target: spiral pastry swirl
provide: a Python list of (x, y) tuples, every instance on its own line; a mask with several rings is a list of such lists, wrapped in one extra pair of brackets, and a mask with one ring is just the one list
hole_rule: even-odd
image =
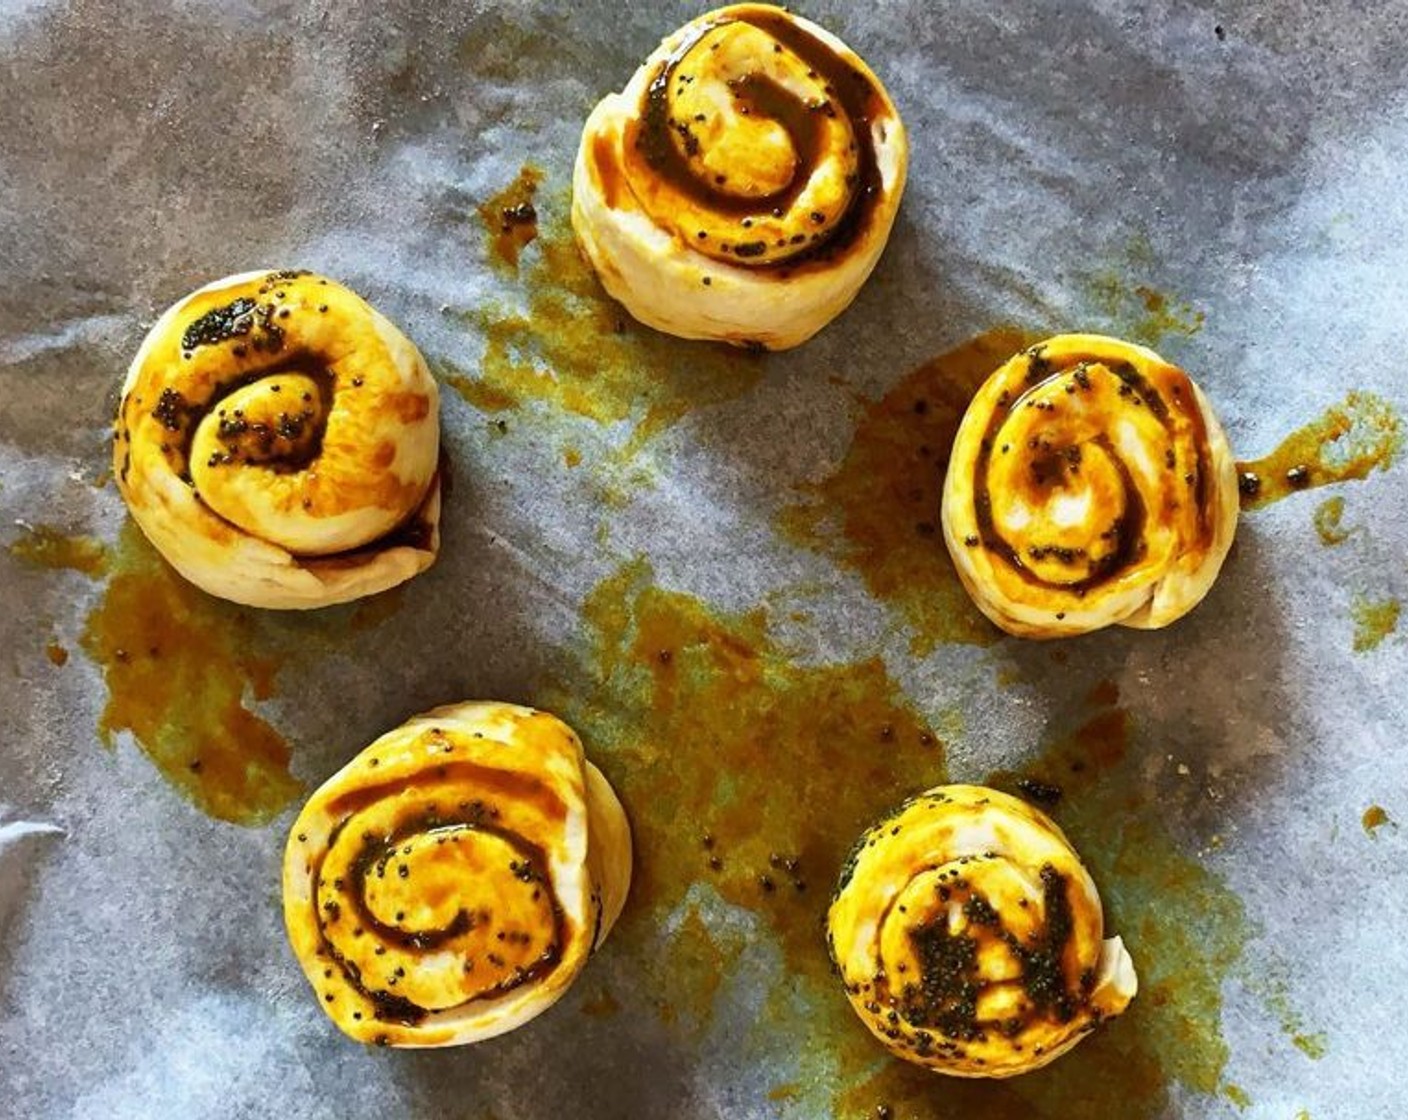
[(744, 3), (702, 15), (664, 40), (621, 93), (603, 98), (586, 123), (575, 169), (572, 220), (579, 241), (608, 291), (638, 319), (670, 334), (776, 349), (799, 345), (849, 305), (880, 257), (900, 202), (907, 168), (907, 139), (897, 111), (879, 80), (845, 44), (815, 24), (776, 7)]
[(1146, 348), (1098, 335), (1062, 335), (1017, 354), (991, 376), (969, 404), (954, 444), (942, 493), (944, 539), (965, 587), (985, 615), (1010, 634), (1044, 638), (1084, 633), (1112, 624), (1141, 628), (1164, 627), (1196, 606), (1211, 588), (1232, 543), (1239, 511), (1235, 464), (1223, 430), (1203, 393), (1185, 373)]
[(252, 606), (309, 609), (354, 599), (400, 583), (432, 564), (439, 544), (439, 429), (437, 388), (421, 355), (399, 330), (351, 291), (331, 280), (303, 271), (264, 271), (233, 276), (204, 287), (171, 307), (149, 331), (126, 375), (114, 433), (114, 469), (120, 491), (144, 534), (182, 575), (211, 594)]
[(513, 1029), (546, 1010), (565, 992), (620, 915), (631, 875), (631, 839), (623, 808), (603, 775), (587, 760), (573, 731), (552, 715), (503, 703), (468, 703), (431, 710), (377, 740), (319, 788), (299, 815), (286, 848), (283, 873), (284, 918), (293, 949), (328, 1016), (346, 1033), (361, 1042), (412, 1048), (440, 1047), (480, 1041)]
[(976, 785), (939, 786), (909, 801), (861, 836), (827, 916), (829, 946), (852, 1006), (870, 1031), (896, 1056), (953, 1076), (1003, 1078), (1037, 1069), (1064, 1053), (1105, 1019), (1121, 1014), (1138, 987), (1132, 963), (1119, 937), (1104, 940), (1102, 908), (1095, 885), (1060, 829), (1041, 812), (1008, 795)]

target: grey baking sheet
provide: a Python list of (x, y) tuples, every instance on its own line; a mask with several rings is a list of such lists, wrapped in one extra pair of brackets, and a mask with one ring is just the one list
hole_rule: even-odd
[[(425, 1055), (365, 1050), (340, 1038), (315, 1005), (284, 943), (277, 891), (279, 855), (293, 806), (254, 824), (213, 819), (156, 768), (130, 733), (99, 740), (108, 684), (81, 639), (118, 579), (31, 562), (37, 526), (117, 546), (125, 511), (103, 474), (114, 389), (145, 328), (164, 305), (209, 279), (255, 267), (313, 267), (345, 280), (400, 323), (442, 370), (474, 380), (504, 344), (569, 378), (593, 371), (560, 321), (551, 273), (580, 122), (670, 30), (703, 9), (679, 5), (8, 1), (0, 4), (0, 523), (0, 920), (0, 1114), (18, 1117), (705, 1117), (938, 1116), (1347, 1118), (1398, 1115), (1408, 1094), (1406, 833), (1405, 642), (1395, 631), (1375, 645), (1357, 627), (1370, 606), (1390, 611), (1408, 584), (1408, 478), (1400, 465), (1340, 489), (1349, 539), (1327, 548), (1311, 522), (1324, 490), (1248, 515), (1224, 575), (1202, 608), (1166, 632), (1113, 632), (1059, 645), (930, 640), (835, 547), (784, 530), (846, 458), (866, 408), (932, 356), (1002, 323), (1142, 334), (1201, 380), (1242, 456), (1258, 455), (1355, 388), (1403, 406), (1408, 343), (1407, 6), (1403, 3), (806, 3), (801, 10), (843, 35), (886, 81), (911, 131), (911, 183), (885, 258), (851, 311), (805, 348), (743, 360), (626, 327), (604, 377), (639, 359), (643, 371), (594, 417), (540, 399), (490, 412), (446, 388), (442, 417), (454, 474), (441, 561), (372, 616), (247, 618), (247, 641), (280, 657), (273, 696), (243, 701), (292, 745), (292, 775), (308, 787), (412, 711), (467, 697), (552, 705), (577, 723), (650, 842), (701, 830), (639, 780), (641, 727), (666, 756), (719, 749), (692, 728), (714, 726), (609, 671), (600, 604), (623, 570), (659, 590), (676, 619), (706, 608), (761, 644), (780, 712), (871, 687), (946, 740), (947, 754), (881, 756), (870, 813), (930, 781), (1023, 770), (1063, 741), (1118, 733), (1121, 760), (1095, 781), (1077, 781), (1055, 812), (1089, 860), (1146, 983), (1134, 1010), (1049, 1070), (1013, 1086), (962, 1086), (893, 1069), (832, 989), (802, 968), (763, 900), (728, 899), (708, 875), (652, 887), (562, 1005), (524, 1029), (483, 1046)], [(476, 209), (527, 164), (540, 168), (540, 237), (516, 272), (493, 262)], [(771, 797), (820, 829), (826, 808), (805, 802), (814, 743), (800, 734), (773, 742)], [(817, 863), (794, 922), (818, 922), (835, 868)], [(651, 415), (634, 398), (638, 385), (665, 385)], [(787, 817), (771, 805), (758, 821), (789, 839)], [(1391, 823), (1360, 826), (1376, 804)]]

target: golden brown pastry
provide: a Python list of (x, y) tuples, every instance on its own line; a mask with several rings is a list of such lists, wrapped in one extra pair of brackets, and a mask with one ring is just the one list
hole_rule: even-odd
[(1097, 335), (1061, 335), (1018, 353), (987, 380), (967, 408), (949, 462), (942, 500), (943, 534), (961, 580), (980, 609), (999, 627), (1018, 636), (1049, 638), (1085, 633), (1113, 624), (1142, 628), (1162, 628), (1194, 608), (1212, 587), (1233, 540), (1239, 510), (1235, 464), (1224, 432), (1204, 395), (1186, 374), (1144, 347)]
[(549, 714), (509, 704), (477, 702), (439, 708), (417, 717), (374, 742), (314, 793), (294, 824), (285, 852), (283, 886), (285, 922), (293, 949), (324, 1010), (345, 1033), (362, 1042), (415, 1049), (477, 1042), (514, 1029), (544, 1011), (561, 997), (610, 930), (623, 907), (631, 874), (631, 838), (623, 807), (570, 728)]
[(1096, 887), (1061, 830), (1042, 813), (1018, 799), (978, 785), (939, 786), (908, 801), (861, 836), (828, 914), (828, 943), (852, 1006), (872, 1033), (895, 1055), (947, 1075), (1004, 1078), (1040, 1068), (1072, 1047), (1103, 1020), (1120, 1014), (1137, 992), (1137, 978), (1120, 938), (1104, 939), (1103, 913)]
[(121, 493), (144, 534), (182, 575), (209, 593), (241, 603), (270, 608), (309, 608), (344, 602), (392, 587), (430, 566), (439, 546), (438, 390), (419, 352), (398, 329), (348, 288), (305, 271), (260, 271), (219, 280), (184, 298), (162, 315), (141, 345), (124, 382), (115, 430), (114, 469)]
[(643, 323), (672, 334), (777, 350), (799, 345), (847, 307), (876, 264), (886, 243), (904, 188), (908, 150), (905, 130), (887, 92), (865, 63), (836, 37), (802, 17), (768, 5), (740, 4), (702, 15), (668, 37), (636, 73), (623, 92), (603, 98), (586, 123), (575, 167), (572, 221), (578, 240), (606, 289)]

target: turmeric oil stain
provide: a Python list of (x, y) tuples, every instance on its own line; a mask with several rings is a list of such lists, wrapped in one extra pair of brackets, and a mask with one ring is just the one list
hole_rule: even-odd
[(699, 1038), (707, 1029), (717, 995), (726, 978), (727, 961), (736, 960), (744, 949), (742, 931), (712, 928), (698, 908), (690, 907), (666, 931), (659, 957), (650, 958), (647, 967), (657, 973), (670, 975), (671, 983), (667, 988), (657, 989), (653, 998), (654, 1009), (664, 1023), (687, 1035)]
[(112, 573), (99, 603), (88, 617), (82, 640), (83, 650), (101, 667), (109, 696), (98, 728), (103, 741), (110, 746), (116, 733), (128, 730), (154, 765), (181, 793), (214, 818), (242, 824), (255, 824), (268, 820), (300, 794), (301, 787), (289, 772), (290, 746), (278, 732), (246, 706), (246, 696), (259, 701), (271, 697), (278, 663), (273, 657), (250, 652), (252, 624), (247, 611), (203, 594), (166, 565), (129, 521), (112, 556)]
[(960, 422), (977, 388), (1008, 358), (1039, 338), (1015, 328), (998, 328), (978, 336), (916, 368), (878, 400), (866, 403), (846, 458), (828, 479), (804, 488), (804, 501), (784, 511), (780, 527), (793, 540), (831, 553), (860, 574), (872, 595), (895, 606), (913, 631), (913, 651), (924, 655), (943, 642), (991, 645), (1001, 634), (974, 606), (960, 582), (945, 547), (940, 526), (940, 508), (944, 474)]
[[(110, 746), (116, 733), (128, 730), (163, 776), (204, 811), (217, 818), (243, 824), (264, 822), (293, 800), (302, 789), (288, 771), (290, 748), (281, 735), (244, 705), (246, 692), (256, 701), (270, 698), (278, 662), (273, 656), (250, 654), (252, 623), (246, 611), (201, 593), (162, 561), (130, 520), (112, 550), (96, 538), (69, 535), (48, 527), (33, 528), (10, 546), (11, 553), (30, 564), (56, 570), (75, 570), (93, 578), (109, 576), (100, 599), (88, 616), (81, 640), (82, 649), (101, 667), (109, 696), (98, 726), (101, 739)], [(68, 661), (68, 650), (51, 641), (45, 653), (57, 667)]]
[(1021, 774), (994, 775), (993, 783), (1020, 792), (1019, 778), (1038, 779), (1060, 790), (1053, 814), (1086, 860), (1103, 893), (1110, 932), (1125, 935), (1141, 974), (1141, 993), (1129, 1011), (1047, 1069), (1006, 1083), (949, 1080), (888, 1057), (851, 1012), (825, 954), (824, 919), (836, 875), (855, 837), (904, 797), (947, 780), (941, 740), (908, 706), (880, 661), (798, 665), (773, 643), (765, 611), (723, 615), (688, 595), (658, 587), (646, 562), (637, 560), (603, 582), (585, 603), (591, 648), (573, 686), (549, 686), (544, 700), (574, 725), (631, 810), (638, 859), (635, 884), (618, 932), (633, 959), (647, 960), (651, 997), (664, 1020), (685, 1029), (707, 1021), (729, 962), (738, 960), (748, 935), (740, 926), (712, 927), (690, 896), (703, 889), (756, 915), (773, 934), (786, 968), (764, 1000), (747, 1046), (795, 1033), (800, 1000), (808, 1039), (788, 1077), (806, 1114), (869, 1119), (885, 1104), (898, 1119), (979, 1115), (996, 1119), (1160, 1116), (1174, 1083), (1208, 1095), (1219, 1091), (1228, 1051), (1219, 1034), (1222, 982), (1239, 958), (1248, 933), (1241, 903), (1210, 871), (1178, 850), (1143, 785), (1130, 722), (1113, 685), (1093, 690), (1081, 724), (1048, 746)]
[(102, 542), (93, 537), (66, 534), (50, 526), (25, 527), (19, 537), (8, 546), (9, 553), (29, 566), (51, 570), (73, 570), (90, 577), (100, 577), (107, 571), (109, 560), (107, 550)]
[(1192, 336), (1202, 329), (1205, 320), (1204, 313), (1187, 303), (1168, 296), (1146, 285), (1130, 285), (1120, 276), (1112, 274), (1098, 274), (1090, 279), (1090, 289), (1098, 314), (1104, 320), (1103, 329), (1128, 340), (1152, 347), (1158, 346), (1171, 336)]
[(1147, 283), (1132, 281), (1135, 277), (1151, 275), (1158, 263), (1156, 251), (1144, 235), (1136, 234), (1120, 249), (1109, 266), (1089, 274), (1086, 279), (1087, 297), (1095, 312), (1099, 330), (1154, 348), (1172, 336), (1192, 336), (1202, 329), (1205, 321), (1204, 313), (1185, 301), (1164, 294)]
[(537, 188), (542, 178), (541, 170), (526, 164), (512, 182), (479, 205), (478, 211), (487, 234), (491, 259), (511, 269), (517, 268), (521, 251), (537, 237), (537, 212), (534, 203)]
[(1334, 547), (1344, 543), (1355, 530), (1343, 526), (1345, 503), (1343, 496), (1335, 495), (1322, 502), (1316, 509), (1313, 516), (1313, 523), (1318, 537), (1326, 547)]
[[(1288, 435), (1272, 452), (1260, 458), (1237, 463), (1244, 511), (1263, 507), (1297, 492), (1351, 480), (1361, 480), (1392, 465), (1401, 451), (1403, 438), (1401, 417), (1387, 400), (1370, 392), (1350, 391), (1343, 401), (1327, 409), (1321, 416)], [(1338, 530), (1338, 513), (1325, 515), (1333, 518), (1332, 533)], [(1316, 524), (1320, 530), (1321, 518), (1317, 513)]]
[[(477, 377), (453, 370), (445, 382), (476, 406), (498, 411), (534, 404), (586, 419), (602, 426), (622, 425), (628, 433), (619, 454), (627, 460), (647, 442), (695, 409), (730, 400), (748, 391), (762, 375), (763, 360), (726, 346), (675, 339), (638, 324), (606, 293), (578, 251), (567, 217), (568, 195), (564, 192), (537, 218), (535, 251), (514, 259), (523, 290), (517, 306), (487, 306), (464, 313), (464, 319), (481, 333), (485, 346)], [(514, 185), (487, 203), (481, 213), (492, 227), (505, 199), (516, 198)], [(506, 259), (491, 236), (491, 258), (506, 264)], [(527, 183), (533, 170), (526, 167), (514, 184)]]
[(439, 358), (429, 360), (430, 368), (438, 380), (452, 388), (467, 403), (484, 413), (492, 414), (512, 410), (518, 402), (515, 396), (485, 381), (470, 377), (447, 359)]
[(1376, 600), (1358, 594), (1351, 603), (1351, 616), (1355, 625), (1352, 647), (1355, 653), (1366, 653), (1376, 649), (1388, 637), (1396, 631), (1401, 616), (1401, 602), (1395, 598)]
[(1292, 1036), (1292, 1042), (1295, 1047), (1312, 1060), (1319, 1060), (1324, 1057), (1328, 1049), (1327, 1036), (1323, 1033), (1308, 1034), (1298, 1033)]
[[(596, 588), (584, 606), (592, 644), (589, 663), (570, 686), (552, 687), (546, 700), (577, 729), (631, 810), (638, 864), (620, 934), (641, 950), (697, 884), (760, 916), (776, 935), (791, 975), (806, 981), (821, 998), (818, 1013), (843, 1020), (851, 1014), (840, 990), (833, 991), (822, 925), (835, 877), (854, 838), (881, 813), (908, 794), (943, 781), (943, 746), (907, 706), (879, 658), (848, 664), (796, 665), (771, 643), (766, 612), (718, 615), (692, 596), (656, 587), (646, 562), (634, 561)], [(690, 952), (670, 951), (657, 980), (660, 1000), (673, 1007), (699, 1008), (698, 986), (717, 982), (719, 954), (700, 943), (703, 931), (686, 926), (670, 936), (691, 941)], [(699, 976), (691, 974), (686, 959), (702, 954), (707, 962)]]
[(405, 585), (401, 584), (358, 601), (351, 611), (350, 628), (357, 633), (375, 629), (398, 614), (404, 604)]
[(619, 1013), (620, 1005), (610, 991), (603, 989), (584, 1000), (579, 1007), (580, 1013), (591, 1018), (609, 1018)]

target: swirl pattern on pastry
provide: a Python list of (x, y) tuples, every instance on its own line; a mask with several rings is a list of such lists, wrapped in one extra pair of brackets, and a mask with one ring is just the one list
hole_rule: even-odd
[(815, 334), (849, 304), (880, 258), (898, 208), (907, 170), (907, 137), (897, 111), (877, 77), (844, 43), (817, 25), (774, 6), (742, 3), (703, 15), (665, 39), (621, 92), (602, 99), (586, 123), (574, 173), (572, 220), (578, 240), (608, 292), (640, 320), (670, 334), (773, 349), (793, 347)]
[(1112, 624), (1141, 628), (1161, 628), (1191, 610), (1210, 590), (1232, 543), (1238, 515), (1237, 471), (1225, 434), (1205, 396), (1187, 374), (1144, 347), (1097, 335), (1059, 335), (1014, 356), (986, 381), (967, 408), (951, 453), (942, 499), (943, 534), (961, 580), (981, 611), (1012, 635), (1045, 638), (1084, 633)]
[(442, 1047), (480, 1041), (514, 1029), (544, 1011), (563, 995), (619, 916), (629, 885), (632, 858), (629, 827), (621, 804), (570, 728), (551, 715), (509, 704), (479, 702), (443, 707), (412, 719), (370, 745), (315, 793), (297, 818), (286, 848), (283, 873), (284, 918), (292, 947), (324, 1010), (345, 1033), (362, 1042), (410, 1048)]
[(313, 608), (354, 599), (401, 583), (432, 564), (439, 545), (439, 429), (437, 388), (421, 355), (398, 329), (350, 290), (319, 275), (292, 270), (244, 273), (212, 283), (175, 304), (151, 328), (126, 374), (114, 434), (114, 473), (132, 515), (152, 543), (183, 576), (213, 595), (264, 608)]
[(1121, 1014), (1138, 990), (1131, 959), (1119, 938), (1104, 939), (1103, 913), (1096, 887), (1061, 830), (1040, 811), (1006, 794), (974, 785), (939, 786), (909, 801), (861, 836), (828, 914), (828, 943), (852, 1006), (868, 1028), (896, 1056), (953, 1076), (1004, 1078), (1037, 1069), (1064, 1053), (1105, 1019)]

